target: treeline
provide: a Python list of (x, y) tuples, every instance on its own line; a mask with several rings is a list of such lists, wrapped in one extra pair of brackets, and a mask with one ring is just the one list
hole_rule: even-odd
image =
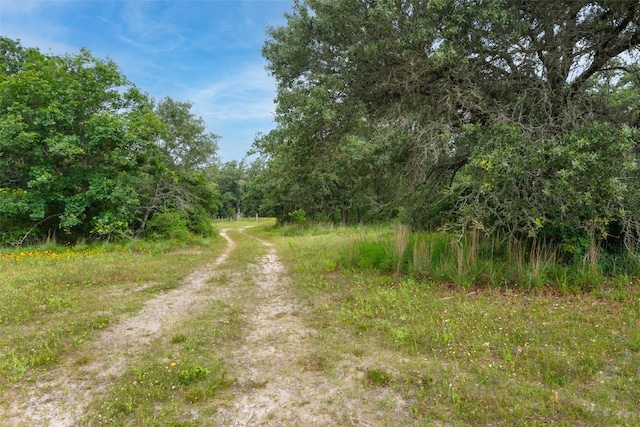
[(296, 2), (285, 26), (269, 30), (263, 53), (278, 84), (276, 129), (257, 139), (253, 147), (267, 163), (260, 177), (262, 205), (284, 221), (302, 217), (345, 222), (398, 218), (415, 229), (429, 230), (444, 229), (463, 235), (472, 230), (487, 235), (548, 242), (556, 246), (566, 258), (583, 257), (600, 248), (637, 250), (640, 233), (640, 178), (638, 169), (640, 110), (640, 14), (635, 0), (568, 1), (458, 0), (302, 0)]
[(113, 61), (94, 58), (88, 50), (62, 56), (44, 54), (36, 49), (23, 47), (18, 41), (0, 37), (0, 244), (27, 244), (50, 239), (60, 242), (97, 239), (105, 240), (135, 236), (182, 238), (192, 233), (208, 236), (215, 232), (210, 220), (217, 216), (233, 216), (240, 207), (242, 180), (250, 168), (236, 162), (221, 163), (217, 155), (218, 136), (207, 132), (203, 121), (191, 113), (191, 104), (166, 98), (156, 103), (129, 81)]

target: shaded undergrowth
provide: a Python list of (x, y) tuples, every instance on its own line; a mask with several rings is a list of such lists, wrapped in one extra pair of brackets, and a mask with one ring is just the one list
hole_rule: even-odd
[(337, 261), (341, 268), (386, 273), (394, 273), (407, 277), (457, 285), (467, 288), (488, 286), (493, 287), (527, 289), (549, 287), (561, 292), (589, 291), (605, 286), (624, 287), (631, 285), (640, 272), (640, 257), (625, 251), (611, 253), (594, 249), (581, 256), (562, 252), (559, 247), (543, 241), (533, 239), (525, 241), (486, 237), (477, 232), (470, 232), (461, 238), (444, 232), (426, 232), (412, 233), (405, 227), (390, 227), (385, 228), (367, 229), (354, 233), (339, 243), (340, 255)]

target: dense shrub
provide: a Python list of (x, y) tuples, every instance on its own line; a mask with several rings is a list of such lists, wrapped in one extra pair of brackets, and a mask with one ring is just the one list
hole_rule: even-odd
[(151, 239), (162, 239), (166, 238), (180, 241), (184, 241), (188, 239), (190, 232), (187, 224), (187, 220), (180, 212), (169, 210), (162, 210), (162, 211), (155, 213), (148, 223), (144, 234)]
[(208, 237), (212, 236), (216, 234), (216, 230), (212, 223), (212, 220), (207, 213), (204, 208), (198, 205), (195, 210), (188, 215), (187, 222), (187, 227), (190, 232), (197, 235), (204, 237)]

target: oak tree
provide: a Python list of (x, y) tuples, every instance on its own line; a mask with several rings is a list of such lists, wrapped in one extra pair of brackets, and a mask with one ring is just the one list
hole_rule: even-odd
[[(379, 175), (389, 174), (395, 184), (386, 188), (405, 220), (417, 227), (440, 226), (447, 223), (462, 227), (471, 226), (523, 235), (541, 232), (553, 235), (556, 226), (588, 228), (603, 235), (609, 232), (611, 222), (624, 223), (630, 236), (640, 213), (635, 205), (621, 203), (637, 190), (635, 171), (638, 120), (640, 16), (635, 0), (564, 1), (498, 0), (297, 0), (285, 26), (270, 29), (263, 53), (278, 84), (277, 130), (255, 145), (271, 160), (286, 159), (293, 167), (331, 163), (346, 144), (357, 136), (374, 152), (385, 151), (384, 162), (377, 164)], [(579, 184), (606, 170), (607, 178), (621, 184), (596, 194)], [(594, 159), (576, 166), (570, 159), (582, 140)], [(593, 209), (555, 210), (554, 206), (570, 206), (577, 190), (581, 201), (593, 201)], [(505, 181), (487, 185), (487, 156), (503, 162), (491, 180)], [(554, 197), (539, 197), (542, 187)], [(556, 185), (564, 179), (574, 181), (566, 185)], [(621, 202), (611, 208), (611, 198)], [(567, 165), (573, 165), (573, 173), (567, 173)]]

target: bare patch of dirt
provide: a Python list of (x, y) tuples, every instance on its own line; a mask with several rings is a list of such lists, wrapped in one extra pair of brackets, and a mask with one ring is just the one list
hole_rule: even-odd
[(215, 272), (216, 268), (225, 261), (236, 245), (223, 230), (220, 234), (227, 240), (227, 247), (213, 262), (191, 273), (180, 286), (149, 300), (137, 314), (126, 318), (102, 331), (97, 339), (88, 345), (87, 353), (92, 355), (90, 363), (78, 368), (73, 360), (66, 361), (54, 370), (42, 374), (41, 378), (28, 389), (15, 389), (8, 392), (11, 401), (9, 409), (8, 422), (10, 426), (40, 426), (63, 427), (74, 425), (82, 415), (85, 407), (97, 394), (106, 390), (113, 378), (119, 376), (129, 364), (136, 360), (147, 344), (161, 335), (163, 331), (190, 316), (198, 313), (198, 309), (206, 299), (202, 295), (203, 286)]

